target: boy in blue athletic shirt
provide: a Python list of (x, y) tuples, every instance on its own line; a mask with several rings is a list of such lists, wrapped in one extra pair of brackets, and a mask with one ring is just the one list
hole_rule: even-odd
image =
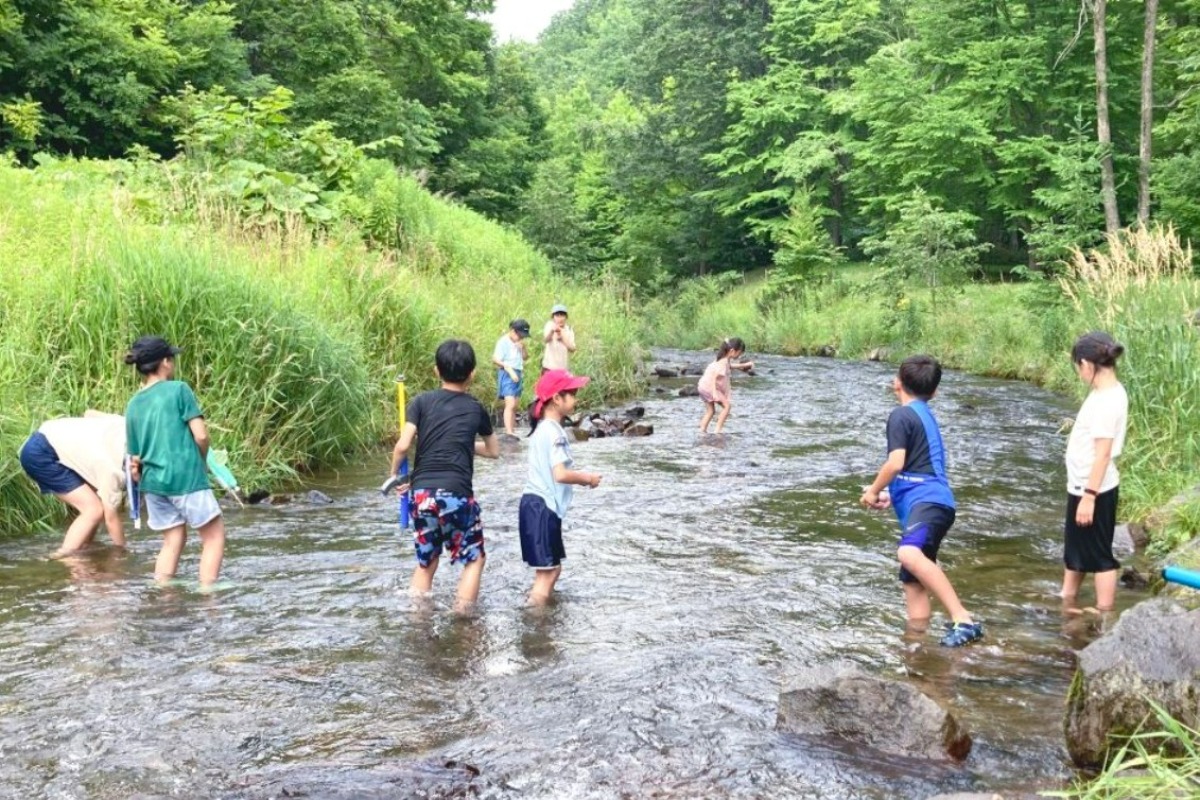
[(940, 544), (955, 520), (955, 501), (946, 476), (944, 449), (938, 425), (928, 405), (940, 382), (942, 371), (940, 364), (931, 356), (919, 355), (905, 359), (892, 383), (901, 406), (891, 412), (887, 424), (888, 457), (871, 485), (865, 489), (860, 499), (863, 505), (875, 509), (894, 508), (902, 533), (898, 549), (899, 575), (904, 590), (909, 626), (915, 630), (925, 630), (931, 615), (929, 593), (933, 594), (952, 617), (951, 627), (941, 641), (942, 646), (959, 647), (982, 638), (983, 630), (962, 605), (952, 585), (936, 562)]

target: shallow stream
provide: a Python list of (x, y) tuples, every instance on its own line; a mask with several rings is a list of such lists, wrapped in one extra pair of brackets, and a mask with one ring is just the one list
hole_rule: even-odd
[[(1061, 731), (1063, 702), (1077, 649), (1095, 637), (1095, 621), (1063, 617), (1055, 594), (1060, 576), (1063, 418), (1074, 412), (1070, 402), (1026, 385), (948, 374), (933, 405), (946, 437), (960, 512), (941, 558), (960, 594), (987, 627), (983, 643), (956, 651), (939, 648), (934, 634), (907, 637), (894, 563), (894, 519), (855, 502), (882, 459), (893, 367), (871, 363), (763, 357), (756, 376), (735, 380), (733, 414), (723, 437), (698, 437), (699, 400), (662, 393), (642, 401), (655, 433), (648, 438), (595, 440), (573, 446), (578, 464), (605, 475), (601, 489), (577, 491), (566, 533), (568, 554), (557, 604), (542, 613), (523, 607), (530, 576), (520, 560), (515, 513), (525, 470), (523, 445), (506, 445), (501, 461), (478, 463), (475, 488), (484, 510), (489, 558), (478, 616), (462, 620), (450, 613), (457, 570), (443, 564), (431, 607), (407, 597), (412, 548), (396, 535), (395, 508), (375, 491), (386, 470), (386, 455), (318, 482), (334, 504), (255, 507), (228, 512), (227, 590), (206, 596), (185, 585), (157, 589), (148, 581), (159, 542), (143, 531), (126, 554), (105, 548), (66, 564), (41, 560), (59, 541), (47, 534), (0, 542), (0, 796), (18, 798), (300, 797), (695, 798), (922, 798), (943, 791), (1024, 791), (1058, 785), (1069, 775)], [(798, 739), (774, 731), (778, 689), (789, 670), (831, 658), (849, 658), (882, 675), (904, 676), (952, 707), (975, 735), (975, 749), (965, 765), (932, 767)], [(180, 574), (195, 579), (197, 544), (191, 541)], [(699, 362), (701, 354), (658, 352), (665, 363)], [(1122, 590), (1122, 607), (1138, 598)]]

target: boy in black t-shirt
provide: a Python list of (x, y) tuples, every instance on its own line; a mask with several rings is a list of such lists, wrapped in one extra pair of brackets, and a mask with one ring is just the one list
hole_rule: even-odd
[(446, 340), (436, 350), (436, 370), (442, 382), (442, 388), (418, 395), (407, 405), (406, 422), (393, 452), (392, 475), (397, 475), (400, 463), (416, 440), (414, 466), (410, 483), (398, 485), (397, 492), (414, 491), (414, 541), (418, 563), (409, 586), (414, 596), (430, 592), (442, 550), (448, 547), (452, 562), (465, 564), (458, 586), (456, 611), (467, 612), (477, 599), (482, 569), (486, 560), (480, 510), (473, 494), (473, 456), (498, 458), (500, 449), (488, 412), (467, 390), (474, 376), (476, 360), (472, 345), (462, 340)]

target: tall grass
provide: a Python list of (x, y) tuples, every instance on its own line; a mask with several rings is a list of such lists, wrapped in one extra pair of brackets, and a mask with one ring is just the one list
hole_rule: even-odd
[(1102, 773), (1093, 780), (1080, 779), (1069, 790), (1041, 793), (1046, 797), (1069, 798), (1073, 800), (1175, 800), (1200, 796), (1200, 731), (1174, 718), (1160, 706), (1152, 703), (1155, 718), (1150, 721), (1150, 729), (1136, 734), (1124, 740), (1111, 758)]
[(567, 302), (581, 349), (572, 366), (596, 377), (584, 399), (593, 402), (635, 391), (639, 348), (624, 295), (613, 286), (567, 285), (519, 236), (425, 192), (412, 179), (397, 177), (392, 183), (405, 234), (392, 249), (369, 249), (356, 231), (334, 231), (318, 239), (302, 225), (248, 230), (219, 208), (210, 208), (193, 224), (168, 223), (169, 216), (143, 214), (144, 196), (111, 180), (112, 166), (62, 162), (32, 171), (0, 166), (0, 373), (0, 531), (23, 531), (62, 511), (39, 497), (14, 458), (22, 440), (46, 418), (81, 414), (88, 407), (120, 412), (137, 386), (135, 374), (121, 359), (129, 344), (139, 334), (159, 333), (183, 346), (178, 375), (195, 387), (218, 446), (229, 450), (234, 471), (247, 486), (271, 484), (360, 453), (395, 433), (394, 379), (404, 372), (414, 393), (434, 386), (433, 350), (443, 338), (463, 338), (474, 343), (479, 362), (475, 392), (488, 404), (496, 391), (490, 351), (513, 317), (525, 316), (538, 331), (553, 302)]
[[(711, 279), (688, 283), (671, 297), (656, 301), (647, 316), (647, 338), (659, 344), (692, 348), (713, 348), (724, 336), (741, 335), (754, 350), (787, 354), (811, 354), (829, 345), (842, 357), (861, 358), (882, 347), (894, 361), (916, 352), (932, 352), (949, 367), (983, 375), (1028, 380), (1081, 398), (1086, 389), (1073, 373), (1068, 354), (1075, 337), (1097, 327), (1108, 331), (1128, 348), (1118, 367), (1131, 399), (1129, 435), (1121, 462), (1123, 515), (1137, 520), (1197, 480), (1200, 441), (1200, 329), (1192, 323), (1200, 302), (1200, 283), (1193, 275), (1191, 250), (1180, 245), (1171, 230), (1127, 231), (1108, 240), (1102, 249), (1077, 255), (1061, 286), (1048, 281), (969, 285), (940, 294), (935, 307), (922, 292), (909, 292), (898, 301), (861, 272), (837, 276), (797, 297), (762, 306), (764, 283), (730, 284)], [(1159, 550), (1196, 534), (1195, 515), (1181, 517), (1155, 545)]]

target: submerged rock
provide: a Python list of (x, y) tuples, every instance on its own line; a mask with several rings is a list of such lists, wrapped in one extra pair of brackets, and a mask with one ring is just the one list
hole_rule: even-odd
[(648, 436), (653, 434), (654, 430), (652, 425), (645, 423), (638, 423), (628, 427), (624, 430), (623, 435), (629, 437), (633, 437)]
[(1124, 613), (1112, 630), (1080, 652), (1077, 670), (1068, 696), (1064, 728), (1068, 752), (1079, 767), (1099, 767), (1108, 757), (1112, 737), (1133, 735), (1153, 713), (1150, 703), (1156, 703), (1185, 725), (1200, 727), (1200, 610), (1190, 612), (1170, 600), (1159, 598), (1142, 602)]
[(686, 386), (680, 388), (677, 394), (681, 397), (699, 397), (699, 391), (696, 386)]
[(850, 662), (840, 662), (806, 669), (787, 680), (780, 696), (776, 728), (785, 732), (836, 739), (852, 744), (867, 746), (882, 752), (912, 758), (963, 760), (970, 753), (972, 738), (955, 717), (909, 683), (872, 676)]
[(653, 371), (656, 376), (660, 378), (676, 378), (680, 376), (680, 372), (677, 368), (661, 366), (656, 366)]

